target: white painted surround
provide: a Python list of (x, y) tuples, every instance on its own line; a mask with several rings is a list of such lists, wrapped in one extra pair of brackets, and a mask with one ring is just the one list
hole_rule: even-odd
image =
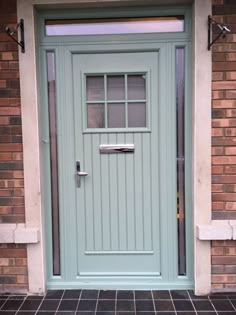
[(37, 76), (37, 44), (35, 24), (35, 10), (42, 5), (44, 8), (58, 6), (70, 7), (77, 6), (125, 5), (152, 4), (174, 4), (193, 3), (193, 56), (192, 60), (193, 70), (192, 86), (193, 94), (192, 104), (193, 112), (192, 122), (193, 130), (193, 145), (192, 149), (193, 163), (192, 175), (194, 224), (194, 268), (195, 294), (208, 294), (211, 290), (211, 271), (210, 242), (208, 238), (203, 241), (197, 238), (198, 226), (205, 226), (211, 224), (211, 54), (207, 49), (207, 18), (211, 11), (211, 0), (197, 0), (193, 1), (169, 0), (81, 0), (17, 0), (17, 6), (18, 20), (23, 17), (25, 26), (25, 42), (26, 52), (23, 54), (19, 51), (22, 115), (24, 162), (25, 200), (26, 214), (26, 228), (35, 228), (39, 230), (39, 242), (34, 244), (27, 244), (29, 287), (29, 293), (40, 293), (45, 292), (46, 276), (46, 264), (44, 246), (43, 206), (42, 185), (43, 181), (40, 154), (41, 145), (39, 137), (40, 132), (39, 111), (40, 105)]

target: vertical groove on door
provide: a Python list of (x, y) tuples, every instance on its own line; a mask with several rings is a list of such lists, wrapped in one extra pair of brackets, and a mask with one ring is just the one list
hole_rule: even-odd
[(98, 154), (98, 150), (100, 142), (100, 135), (98, 134), (94, 134), (92, 135), (93, 139), (93, 145), (92, 149), (93, 161), (93, 174), (91, 175), (93, 178), (93, 187), (94, 195), (93, 197), (94, 201), (94, 205), (96, 208), (96, 212), (94, 208), (94, 214), (95, 222), (94, 226), (95, 246), (95, 250), (100, 251), (102, 250), (102, 235), (101, 231), (102, 225), (102, 217), (101, 196), (101, 183), (100, 162), (100, 155)]
[(142, 135), (142, 160), (143, 176), (142, 180), (143, 180), (143, 213), (144, 235), (144, 250), (153, 250), (151, 243), (152, 231), (150, 227), (151, 227), (151, 214), (153, 210), (151, 207), (151, 190), (152, 188), (150, 184), (151, 178), (151, 173), (150, 156), (146, 154), (146, 152), (150, 152), (150, 135), (151, 134), (147, 133)]
[[(136, 244), (135, 237), (135, 199), (134, 197), (135, 191), (134, 184), (135, 186), (134, 177), (134, 171), (133, 167), (127, 167), (127, 165), (133, 165), (135, 152), (133, 153), (126, 154), (126, 171), (127, 193), (127, 244), (127, 250), (135, 250), (135, 242)], [(128, 133), (126, 136), (126, 143), (129, 144), (133, 144), (134, 142), (134, 136), (132, 132), (132, 134)]]
[[(92, 188), (92, 181), (91, 176), (86, 177), (88, 178), (82, 177), (81, 180), (81, 185), (84, 185), (85, 187), (86, 210), (86, 233), (87, 231), (86, 240), (87, 238), (86, 250), (94, 250), (94, 233), (93, 226), (94, 228), (93, 215), (93, 204), (92, 199), (93, 201)], [(91, 175), (92, 167), (92, 161), (91, 157), (92, 153), (91, 146), (91, 135), (87, 134), (85, 135), (84, 136), (84, 162), (81, 166), (81, 170), (87, 170)], [(86, 180), (86, 184), (85, 186), (85, 182)]]
[(141, 141), (141, 135), (136, 133), (135, 134), (135, 159), (135, 179), (136, 187), (135, 192), (136, 206), (135, 204), (136, 212), (136, 241), (137, 239), (136, 246), (136, 250), (143, 250), (144, 246), (143, 241), (143, 223), (142, 214), (143, 216), (142, 210), (143, 200), (142, 202), (143, 197), (142, 190), (142, 173), (141, 154), (142, 156), (141, 149), (142, 144)]
[[(113, 250), (117, 251), (119, 248), (119, 235), (117, 223), (118, 221), (118, 205), (117, 180), (118, 176), (117, 171), (117, 158), (116, 154), (110, 154), (109, 157), (109, 162), (110, 190), (110, 204), (111, 218), (110, 222), (111, 228), (110, 226), (111, 234), (111, 250)], [(110, 134), (109, 137), (109, 143), (111, 144), (115, 144), (116, 142), (116, 134)]]
[[(126, 204), (125, 200), (126, 196), (125, 193), (126, 195), (125, 189), (126, 191), (125, 182), (125, 175), (126, 177), (125, 170), (125, 158), (124, 154), (118, 154), (117, 157), (118, 161), (117, 165), (118, 171), (118, 189), (119, 209), (119, 232), (120, 236), (119, 249), (125, 251), (126, 249), (126, 239), (127, 237), (125, 227), (126, 223), (125, 222)], [(117, 135), (117, 139), (118, 143), (124, 143), (124, 135), (125, 134), (121, 133)]]

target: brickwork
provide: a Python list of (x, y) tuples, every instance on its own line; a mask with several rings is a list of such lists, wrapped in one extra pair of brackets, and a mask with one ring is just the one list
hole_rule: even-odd
[[(236, 220), (236, 0), (213, 0), (213, 18), (219, 22), (227, 24), (232, 31), (227, 37), (214, 44), (212, 48), (212, 57), (213, 61), (212, 68), (212, 152), (212, 218), (216, 220), (224, 219), (229, 219)], [(216, 289), (222, 289), (227, 288), (236, 289), (236, 241), (212, 241), (212, 286)]]
[[(5, 27), (8, 26), (14, 27), (17, 23), (16, 10), (16, 0), (1, 0), (0, 3), (0, 223), (24, 223), (24, 194), (22, 141), (21, 120), (19, 71), (18, 52), (18, 46), (9, 38), (5, 32)], [(0, 289), (5, 291), (27, 289), (27, 266), (26, 245), (19, 245), (10, 244), (8, 245), (0, 245)]]

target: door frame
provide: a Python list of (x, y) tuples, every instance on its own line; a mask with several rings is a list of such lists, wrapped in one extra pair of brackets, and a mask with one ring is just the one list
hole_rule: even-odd
[[(65, 3), (61, 0), (57, 1), (37, 0), (20, 0), (17, 2), (18, 8), (18, 14), (19, 18), (24, 18), (25, 22), (26, 54), (20, 54), (20, 70), (22, 113), (24, 160), (25, 190), (26, 218), (26, 224), (29, 226), (37, 226), (41, 232), (40, 239), (40, 243), (36, 245), (27, 245), (29, 278), (29, 290), (33, 293), (45, 292), (45, 259), (44, 252), (43, 217), (42, 178), (41, 154), (39, 136), (40, 132), (39, 113), (40, 104), (39, 99), (37, 73), (36, 67), (37, 59), (37, 52), (36, 29), (35, 22), (36, 18), (34, 10), (39, 4)], [(210, 113), (211, 93), (211, 54), (206, 50), (207, 34), (207, 26), (205, 22), (205, 17), (211, 13), (211, 0), (196, 0), (193, 5), (193, 19), (194, 23), (193, 38), (194, 47), (193, 54), (193, 150), (193, 172), (192, 183), (193, 191), (194, 231), (197, 224), (202, 223), (206, 224), (210, 222), (211, 206), (211, 200), (210, 195), (211, 187), (210, 173), (211, 175), (210, 160), (211, 140), (210, 133), (211, 117)], [(210, 293), (210, 242), (206, 241), (203, 245), (194, 235), (194, 255), (195, 293)], [(79, 1), (74, 0), (69, 3), (78, 3)], [(205, 96), (203, 99), (201, 95)]]
[[(159, 289), (178, 289), (193, 288), (192, 280), (193, 276), (192, 246), (193, 238), (191, 226), (192, 226), (191, 199), (191, 105), (190, 79), (191, 73), (191, 43), (187, 40), (179, 39), (166, 43), (157, 41), (151, 43), (147, 38), (145, 44), (143, 41), (137, 42), (137, 38), (134, 42), (128, 38), (121, 44), (120, 39), (118, 44), (113, 43), (106, 46), (106, 50), (103, 48), (105, 44), (99, 40), (99, 45), (96, 43), (83, 43), (78, 46), (74, 45), (68, 43), (62, 46), (44, 45), (40, 48), (41, 56), (40, 69), (45, 68), (45, 55), (46, 51), (55, 51), (56, 55), (56, 67), (58, 74), (56, 77), (60, 99), (57, 97), (58, 114), (63, 110), (63, 106), (68, 99), (68, 105), (73, 102), (71, 96), (66, 93), (60, 93), (59, 81), (65, 71), (69, 76), (68, 70), (71, 66), (70, 62), (65, 61), (70, 57), (70, 53), (84, 53), (119, 52), (158, 52), (162, 59), (159, 61), (160, 70), (164, 72), (167, 67), (175, 68), (175, 50), (180, 47), (185, 49), (185, 99), (186, 103), (185, 114), (185, 127), (187, 132), (185, 132), (185, 159), (186, 197), (186, 214), (185, 218), (186, 226), (186, 266), (187, 272), (186, 276), (178, 276), (177, 267), (178, 252), (177, 247), (177, 222), (175, 209), (171, 207), (167, 215), (160, 204), (160, 218), (163, 223), (162, 227), (162, 232), (166, 232), (163, 226), (167, 226), (176, 236), (176, 244), (170, 242), (169, 233), (165, 233), (165, 237), (161, 234), (161, 253), (164, 253), (164, 249), (167, 244), (169, 250), (168, 252), (169, 258), (166, 258), (167, 263), (161, 258), (161, 270), (166, 277), (158, 276), (155, 280), (150, 276), (146, 281), (134, 277), (130, 280), (130, 284), (118, 280), (114, 277), (110, 277), (104, 282), (94, 275), (93, 282), (88, 281), (91, 279), (85, 277), (76, 283), (64, 280), (70, 272), (70, 269), (65, 267), (67, 263), (65, 258), (71, 249), (70, 244), (64, 242), (67, 234), (71, 232), (65, 231), (67, 225), (71, 226), (74, 220), (66, 210), (69, 206), (63, 206), (68, 203), (72, 207), (74, 198), (67, 202), (61, 195), (60, 200), (61, 207), (60, 211), (61, 219), (60, 225), (61, 245), (61, 263), (62, 271), (60, 276), (53, 275), (52, 268), (52, 222), (50, 208), (51, 208), (50, 193), (51, 189), (50, 184), (50, 160), (48, 144), (43, 144), (42, 150), (44, 166), (44, 183), (43, 188), (44, 194), (45, 220), (45, 224), (47, 267), (47, 288), (51, 289), (60, 288), (70, 288), (83, 285), (83, 288), (97, 287), (104, 288), (115, 288), (117, 287), (130, 289), (134, 288)], [(41, 93), (42, 107), (41, 123), (43, 127), (42, 134), (42, 139), (48, 139), (49, 132), (47, 124), (48, 120), (47, 115), (48, 111), (47, 106), (46, 79), (46, 71), (41, 71)], [(58, 141), (59, 148), (58, 158), (61, 154), (66, 161), (66, 165), (63, 167), (61, 162), (61, 174), (67, 174), (72, 165), (73, 169), (73, 157), (70, 162), (68, 157), (64, 153), (64, 147), (60, 150), (60, 142), (61, 135)], [(174, 133), (175, 123), (170, 126), (161, 123), (163, 128), (159, 131), (164, 135), (170, 132)], [(174, 114), (174, 110), (171, 106), (166, 106), (166, 113), (170, 116), (170, 120), (175, 121)], [(175, 104), (174, 93), (166, 94), (167, 104)], [(173, 76), (168, 82), (172, 90), (175, 91), (175, 74), (173, 71)], [(66, 191), (66, 196), (71, 193), (64, 179), (61, 191)], [(60, 134), (66, 133), (67, 142), (73, 143), (68, 134), (68, 126), (65, 131), (62, 127)], [(71, 90), (71, 85), (69, 77), (64, 84), (65, 90)], [(58, 123), (62, 123), (62, 118), (66, 119), (69, 114), (65, 113), (58, 116)], [(163, 188), (163, 194), (161, 194), (161, 200), (165, 199), (168, 203), (169, 199)], [(157, 141), (163, 144), (161, 147), (165, 152), (164, 145), (167, 141), (160, 137)], [(170, 150), (170, 156), (175, 156), (175, 146), (173, 145)], [(170, 192), (175, 194), (175, 183), (170, 186)], [(159, 107), (159, 114), (165, 115), (163, 109)], [(165, 85), (161, 81), (160, 90), (165, 89)], [(164, 177), (164, 170), (159, 170), (163, 179)], [(171, 172), (174, 172), (175, 163), (171, 168)], [(169, 282), (164, 281), (167, 276), (170, 278)], [(166, 173), (170, 169), (167, 166)], [(64, 223), (68, 222), (64, 228)], [(165, 239), (168, 241), (165, 245)], [(163, 65), (160, 61), (164, 61)]]

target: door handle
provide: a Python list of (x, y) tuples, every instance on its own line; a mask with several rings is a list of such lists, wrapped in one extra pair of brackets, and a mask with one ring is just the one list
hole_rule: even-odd
[(77, 171), (76, 176), (77, 187), (80, 187), (81, 185), (81, 177), (84, 177), (88, 175), (88, 173), (83, 171), (80, 171), (80, 161), (77, 161), (76, 163), (76, 167)]

